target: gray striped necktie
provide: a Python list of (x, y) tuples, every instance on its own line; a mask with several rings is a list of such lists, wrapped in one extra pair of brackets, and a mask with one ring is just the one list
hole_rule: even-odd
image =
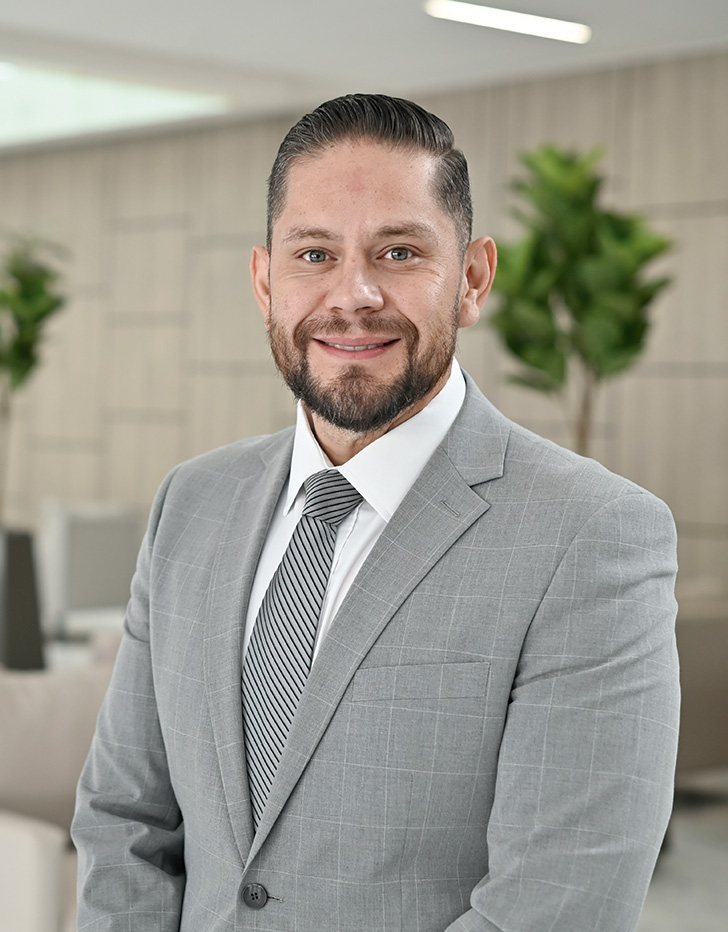
[(338, 471), (329, 469), (310, 476), (304, 483), (306, 498), (303, 512), (281, 561), (269, 585), (259, 611), (243, 665), (242, 683), (244, 728), (247, 765), (254, 824), (257, 829), (311, 665), (317, 627), (330, 572), (338, 526), (363, 498)]

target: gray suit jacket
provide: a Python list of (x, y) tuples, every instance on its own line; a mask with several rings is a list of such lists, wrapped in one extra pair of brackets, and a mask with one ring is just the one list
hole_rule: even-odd
[[(80, 787), (73, 835), (80, 852), (79, 929), (133, 932), (265, 930), (269, 932), (497, 932), (627, 932), (634, 928), (669, 814), (678, 718), (678, 693), (674, 636), (675, 527), (665, 505), (633, 484), (514, 425), (497, 412), (471, 383), (457, 420), (375, 545), (325, 638), (303, 695), (259, 830), (253, 836), (241, 720), (241, 643), (248, 595), (264, 537), (289, 469), (293, 431), (233, 444), (179, 466), (165, 481), (157, 497), (135, 576), (121, 651)], [(241, 892), (251, 882), (263, 883), (271, 898), (261, 910), (246, 907)]]

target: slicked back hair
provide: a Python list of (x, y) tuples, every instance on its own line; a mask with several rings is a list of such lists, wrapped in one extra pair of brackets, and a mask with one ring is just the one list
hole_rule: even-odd
[(378, 94), (352, 94), (327, 101), (303, 117), (289, 130), (278, 151), (268, 182), (267, 247), (271, 248), (273, 226), (283, 211), (289, 170), (293, 162), (300, 158), (314, 156), (329, 146), (344, 141), (370, 140), (394, 149), (426, 152), (436, 158), (438, 163), (434, 181), (434, 193), (443, 209), (455, 222), (461, 251), (465, 250), (472, 237), (472, 203), (467, 163), (463, 153), (454, 147), (454, 136), (449, 126), (442, 120), (411, 101)]

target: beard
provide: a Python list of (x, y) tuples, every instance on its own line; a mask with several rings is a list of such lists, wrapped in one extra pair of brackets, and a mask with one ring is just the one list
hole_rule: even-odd
[[(388, 425), (432, 391), (449, 369), (455, 350), (458, 323), (459, 307), (454, 306), (450, 329), (434, 334), (431, 345), (423, 349), (418, 329), (407, 319), (383, 317), (380, 313), (360, 319), (354, 328), (349, 321), (340, 317), (307, 318), (296, 327), (291, 339), (278, 324), (275, 314), (271, 311), (268, 337), (275, 363), (290, 390), (312, 412), (338, 429), (358, 434), (365, 434)], [(328, 337), (346, 334), (354, 330), (374, 333), (379, 338), (402, 340), (405, 348), (407, 360), (403, 370), (385, 382), (368, 373), (364, 364), (352, 361), (333, 382), (325, 382), (311, 371), (308, 349), (314, 333), (325, 333)]]

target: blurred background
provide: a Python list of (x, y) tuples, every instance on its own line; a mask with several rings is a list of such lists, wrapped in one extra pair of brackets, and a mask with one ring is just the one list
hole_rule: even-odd
[[(52, 843), (65, 852), (66, 809), (36, 808), (44, 794), (63, 795), (58, 787), (29, 786), (21, 768), (53, 746), (70, 762), (69, 741), (83, 757), (115, 642), (146, 512), (161, 478), (176, 462), (243, 436), (274, 431), (293, 422), (293, 404), (274, 370), (248, 279), (249, 250), (265, 238), (265, 182), (279, 142), (297, 117), (326, 98), (357, 90), (409, 96), (447, 120), (470, 162), (477, 232), (508, 242), (522, 234), (511, 214), (520, 153), (550, 143), (582, 152), (601, 146), (605, 205), (642, 215), (674, 245), (653, 267), (673, 279), (651, 308), (652, 329), (638, 363), (599, 392), (594, 418), (593, 456), (668, 501), (680, 533), (679, 634), (685, 692), (678, 804), (639, 932), (709, 932), (726, 927), (728, 863), (728, 212), (728, 4), (723, 0), (500, 0), (497, 7), (589, 25), (592, 41), (579, 44), (448, 21), (426, 14), (422, 0), (308, 0), (205, 0), (64, 0), (3, 0), (0, 16), (0, 232), (50, 239), (69, 251), (59, 264), (66, 304), (47, 324), (34, 377), (13, 395), (3, 525), (31, 532), (35, 541), (45, 672), (5, 673), (0, 679), (0, 879), (7, 868), (8, 900), (0, 883), (0, 932), (50, 932), (69, 922), (68, 878), (48, 866), (53, 859), (21, 833), (23, 817), (58, 828)], [(507, 416), (569, 446), (573, 432), (556, 401), (505, 381), (513, 366), (492, 329), (484, 325), (461, 332), (458, 359)], [(28, 873), (13, 881), (20, 850), (31, 850)], [(64, 745), (41, 733), (40, 717), (67, 738)], [(9, 630), (21, 613), (4, 605), (0, 625)], [(71, 760), (66, 783), (77, 775)]]

